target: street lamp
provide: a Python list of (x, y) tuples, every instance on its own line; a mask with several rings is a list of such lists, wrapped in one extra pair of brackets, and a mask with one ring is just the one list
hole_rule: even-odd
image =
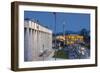
[(56, 12), (53, 12), (54, 16), (54, 21), (55, 25), (54, 26), (54, 33), (55, 31), (54, 38), (54, 42), (55, 46), (54, 44), (55, 51), (55, 55), (54, 53), (55, 57), (55, 61), (56, 59), (56, 46), (57, 48), (56, 44), (57, 46), (56, 39)]
[(65, 40), (66, 42), (65, 38), (66, 40), (65, 35), (65, 22), (63, 22), (63, 32), (64, 42), (64, 47), (65, 45)]

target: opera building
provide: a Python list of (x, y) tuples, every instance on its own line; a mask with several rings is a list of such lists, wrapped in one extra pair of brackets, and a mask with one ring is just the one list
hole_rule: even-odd
[(37, 22), (37, 21), (27, 19), (25, 20), (24, 21), (24, 61), (42, 61), (47, 60), (53, 56), (54, 54), (54, 52), (52, 48), (52, 30), (51, 30)]

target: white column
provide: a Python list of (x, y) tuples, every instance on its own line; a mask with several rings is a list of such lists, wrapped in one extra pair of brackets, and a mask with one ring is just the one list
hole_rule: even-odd
[(39, 30), (39, 34), (38, 43), (39, 54), (40, 53), (41, 47), (41, 32)]
[(29, 36), (29, 28), (24, 28), (24, 61), (28, 61), (28, 55), (29, 43), (29, 38), (28, 40)]
[(32, 33), (32, 49), (33, 61), (37, 60), (36, 59), (35, 56), (36, 58), (36, 54), (35, 49), (36, 51), (35, 44), (35, 30), (33, 28)]
[(34, 51), (35, 55), (34, 59), (37, 60), (37, 31), (35, 29), (34, 40)]
[(38, 61), (39, 59), (39, 46), (38, 48), (39, 41), (38, 43), (39, 39), (39, 34), (37, 29), (36, 32), (36, 56)]
[(48, 44), (47, 49), (51, 49), (48, 47), (50, 46), (49, 41), (49, 34), (47, 32), (47, 46)]
[(32, 59), (32, 29), (29, 29), (29, 36), (28, 40), (29, 38), (29, 42), (28, 55), (28, 61), (32, 61), (33, 57)]

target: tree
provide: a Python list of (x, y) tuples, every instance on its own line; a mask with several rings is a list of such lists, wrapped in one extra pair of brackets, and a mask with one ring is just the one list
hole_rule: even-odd
[(84, 37), (85, 46), (88, 48), (90, 48), (90, 32), (88, 30), (84, 28), (84, 30), (83, 28), (80, 32), (80, 35)]

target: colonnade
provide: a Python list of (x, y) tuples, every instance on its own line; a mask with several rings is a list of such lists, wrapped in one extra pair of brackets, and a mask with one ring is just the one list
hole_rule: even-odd
[(53, 51), (52, 46), (52, 31), (49, 29), (43, 26), (42, 26), (38, 23), (34, 21), (30, 20), (25, 20), (24, 23), (24, 61), (42, 61), (47, 59), (51, 57), (50, 54), (52, 54)]

